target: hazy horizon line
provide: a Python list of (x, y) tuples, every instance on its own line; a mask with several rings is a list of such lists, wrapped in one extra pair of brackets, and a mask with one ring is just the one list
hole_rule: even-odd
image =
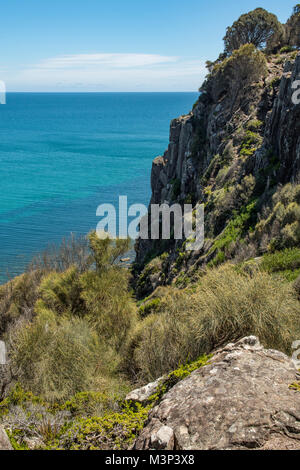
[(46, 94), (59, 93), (64, 94), (68, 93), (77, 94), (81, 94), (85, 93), (94, 94), (107, 93), (105, 94), (122, 93), (128, 93), (126, 94), (133, 93), (147, 93), (151, 94), (160, 93), (200, 93), (197, 89), (197, 91), (186, 90), (188, 91), (7, 91), (6, 94), (17, 93), (39, 94), (43, 93)]

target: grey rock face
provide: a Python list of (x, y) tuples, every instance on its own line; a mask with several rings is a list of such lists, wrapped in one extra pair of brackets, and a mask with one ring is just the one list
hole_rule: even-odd
[(13, 450), (13, 449), (10, 442), (8, 437), (5, 431), (1, 425), (0, 426), (0, 450)]
[(288, 62), (285, 67), (281, 81), (278, 95), (275, 100), (272, 111), (267, 122), (265, 137), (265, 146), (273, 149), (275, 153), (279, 158), (281, 164), (280, 175), (280, 179), (282, 183), (292, 180), (296, 176), (300, 169), (300, 105), (293, 104), (292, 97), (294, 92), (293, 85), (295, 81), (300, 79), (300, 55), (298, 55), (294, 64)]
[(267, 449), (277, 448), (286, 449), (300, 449), (300, 393), (289, 388), (290, 384), (299, 379), (299, 375), (291, 359), (279, 351), (263, 349), (256, 337), (248, 337), (215, 353), (210, 364), (194, 372), (188, 377), (174, 386), (164, 397), (160, 404), (150, 412), (148, 423), (135, 443), (134, 449), (203, 450), (252, 449), (256, 448)]
[(0, 365), (5, 365), (7, 363), (6, 356), (6, 348), (5, 343), (4, 341), (0, 341)]
[(163, 378), (159, 378), (154, 382), (148, 384), (138, 389), (134, 390), (131, 392), (126, 396), (126, 400), (131, 401), (138, 402), (142, 404), (145, 404), (150, 397), (154, 394), (156, 390)]
[[(239, 154), (240, 139), (238, 129), (248, 124), (251, 108), (257, 110), (259, 118), (264, 124), (262, 143), (252, 157), (248, 158), (242, 172), (237, 171), (237, 164), (231, 168), (239, 174), (236, 182), (240, 183), (245, 174), (252, 174), (259, 180), (264, 172), (268, 173), (266, 188), (274, 181), (280, 184), (297, 181), (300, 169), (300, 105), (293, 104), (292, 97), (295, 90), (292, 85), (300, 78), (300, 54), (295, 61), (287, 62), (285, 66), (272, 65), (269, 78), (277, 76), (280, 85), (271, 93), (270, 86), (265, 84), (242, 93), (239, 113), (233, 112), (233, 103), (223, 84), (212, 82), (212, 88), (209, 93), (204, 93), (190, 114), (171, 121), (169, 146), (164, 155), (156, 158), (153, 163), (151, 181), (152, 193), (151, 204), (171, 203), (193, 199), (193, 204), (205, 202), (203, 177), (216, 155), (224, 155), (225, 149), (230, 153), (231, 144), (235, 144), (233, 154)], [(142, 266), (149, 253), (157, 250), (156, 241), (138, 239), (136, 245), (136, 263)], [(192, 265), (201, 255), (200, 265), (210, 261), (210, 245), (198, 253), (193, 254)], [(163, 283), (173, 281), (173, 273), (171, 269), (165, 273)], [(176, 257), (176, 246), (172, 245), (172, 251), (169, 257), (170, 266)], [(153, 282), (153, 288), (146, 292), (148, 296), (161, 282)], [(214, 173), (212, 180), (217, 177)], [(214, 91), (215, 86), (219, 89)]]

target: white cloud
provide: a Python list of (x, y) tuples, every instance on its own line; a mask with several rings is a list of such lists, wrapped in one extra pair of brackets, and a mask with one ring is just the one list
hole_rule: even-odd
[(80, 68), (88, 66), (112, 68), (133, 68), (172, 62), (176, 61), (177, 57), (173, 57), (150, 54), (109, 54), (86, 54), (70, 55), (47, 59), (41, 62), (36, 68), (48, 69), (75, 68)]
[(206, 72), (203, 62), (198, 59), (187, 60), (173, 56), (165, 56), (153, 54), (102, 54), (78, 54), (46, 59), (35, 65), (21, 70), (12, 77), (6, 77), (8, 90), (25, 91), (138, 91), (196, 91), (203, 80)]

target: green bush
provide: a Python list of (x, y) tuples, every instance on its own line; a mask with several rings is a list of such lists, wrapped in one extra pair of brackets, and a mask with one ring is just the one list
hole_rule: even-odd
[(300, 241), (300, 185), (288, 183), (287, 185), (278, 188), (276, 192), (274, 193), (270, 207), (264, 211), (258, 222), (252, 235), (252, 239), (260, 243), (264, 240), (264, 246), (262, 246), (262, 251), (266, 251), (273, 252), (282, 250), (286, 248), (291, 248), (299, 245)]
[(233, 100), (232, 109), (233, 109), (241, 92), (244, 93), (246, 88), (258, 81), (267, 75), (267, 64), (265, 56), (261, 51), (257, 50), (253, 44), (245, 44), (233, 51), (233, 53), (221, 63), (216, 65), (213, 70), (212, 79), (217, 82), (221, 82), (231, 94)]
[(82, 287), (82, 297), (85, 303), (88, 317), (98, 333), (103, 339), (117, 351), (121, 349), (128, 332), (133, 325), (136, 319), (136, 307), (133, 301), (131, 293), (129, 289), (129, 277), (127, 271), (121, 268), (111, 268), (111, 269), (99, 274), (90, 271), (82, 275), (80, 282)]
[(250, 130), (247, 130), (241, 146), (240, 155), (243, 156), (252, 156), (258, 148), (262, 143), (262, 137), (257, 133)]
[(86, 419), (80, 419), (72, 425), (65, 435), (61, 440), (62, 447), (66, 450), (126, 450), (132, 443), (136, 436), (142, 429), (148, 416), (149, 409), (137, 404), (133, 410), (130, 406), (125, 407), (121, 413), (111, 413), (101, 417), (94, 417)]
[(291, 46), (285, 46), (281, 48), (280, 51), (281, 54), (292, 52), (293, 52), (294, 48)]
[(35, 395), (31, 392), (25, 391), (18, 382), (14, 387), (11, 388), (8, 394), (4, 400), (0, 404), (0, 417), (2, 417), (8, 413), (11, 407), (19, 406), (25, 408), (27, 404), (34, 404), (45, 405), (44, 400), (40, 397)]
[(36, 305), (36, 309), (39, 310), (47, 309), (52, 310), (61, 315), (67, 312), (73, 315), (77, 315), (81, 316), (85, 314), (85, 309), (82, 297), (81, 298), (82, 288), (80, 284), (80, 280), (78, 271), (76, 267), (70, 267), (67, 271), (60, 273), (53, 272), (42, 280), (39, 290), (39, 299)]
[(40, 272), (29, 272), (15, 278), (6, 284), (0, 286), (0, 335), (4, 335), (10, 326), (21, 318), (32, 318), (34, 311), (34, 307), (39, 295), (38, 293), (42, 275)]
[(139, 311), (140, 316), (142, 316), (144, 317), (154, 312), (159, 308), (160, 302), (160, 298), (155, 298), (147, 301), (142, 305), (140, 306)]
[(107, 393), (91, 391), (78, 392), (74, 397), (73, 397), (66, 401), (59, 409), (64, 410), (71, 412), (72, 416), (100, 416), (112, 410), (116, 411), (118, 408), (118, 401), (120, 401), (120, 396), (116, 395), (108, 395)]
[(38, 315), (31, 324), (26, 322), (11, 335), (10, 346), (10, 354), (12, 366), (14, 373), (23, 387), (51, 402), (64, 400), (78, 392), (91, 389), (95, 381), (95, 374), (97, 370), (104, 363), (102, 370), (107, 368), (105, 361), (107, 354), (96, 333), (86, 320), (78, 318), (71, 318), (63, 317), (58, 319), (53, 312), (45, 310)]
[(292, 249), (286, 249), (282, 251), (276, 252), (272, 254), (264, 254), (261, 264), (261, 268), (269, 273), (273, 273), (282, 272), (289, 280), (293, 280), (297, 278), (298, 274), (300, 274), (300, 248), (294, 248)]
[(216, 252), (216, 254), (212, 261), (209, 264), (209, 266), (217, 266), (222, 263), (223, 263), (226, 258), (225, 253), (226, 250), (232, 243), (242, 239), (243, 235), (247, 233), (256, 215), (256, 210), (257, 200), (254, 200), (246, 206), (242, 208), (238, 214), (235, 210), (234, 212), (234, 216), (229, 222), (220, 236), (216, 238), (214, 243), (210, 251), (210, 253)]
[(252, 44), (256, 47), (261, 49), (268, 48), (270, 49), (283, 39), (284, 32), (284, 28), (278, 20), (276, 16), (262, 8), (256, 8), (256, 9), (240, 16), (238, 20), (234, 22), (232, 26), (227, 28), (227, 32), (224, 38), (225, 50), (226, 54), (230, 54), (244, 44)]
[(251, 119), (247, 124), (247, 130), (251, 131), (253, 132), (258, 131), (262, 128), (263, 124), (263, 122), (257, 119)]

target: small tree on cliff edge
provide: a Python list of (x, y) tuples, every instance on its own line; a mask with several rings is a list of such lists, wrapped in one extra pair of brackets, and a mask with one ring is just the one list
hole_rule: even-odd
[(226, 34), (224, 38), (225, 48), (225, 52), (228, 56), (235, 50), (239, 49), (243, 45), (248, 44), (252, 44), (259, 49), (272, 48), (279, 43), (284, 34), (284, 29), (282, 24), (278, 20), (276, 16), (262, 8), (258, 8), (250, 12), (241, 16), (238, 20), (234, 22), (232, 26), (227, 28)]
[(298, 4), (294, 7), (292, 15), (289, 19), (286, 25), (287, 44), (291, 46), (293, 46), (300, 47), (300, 4)]

